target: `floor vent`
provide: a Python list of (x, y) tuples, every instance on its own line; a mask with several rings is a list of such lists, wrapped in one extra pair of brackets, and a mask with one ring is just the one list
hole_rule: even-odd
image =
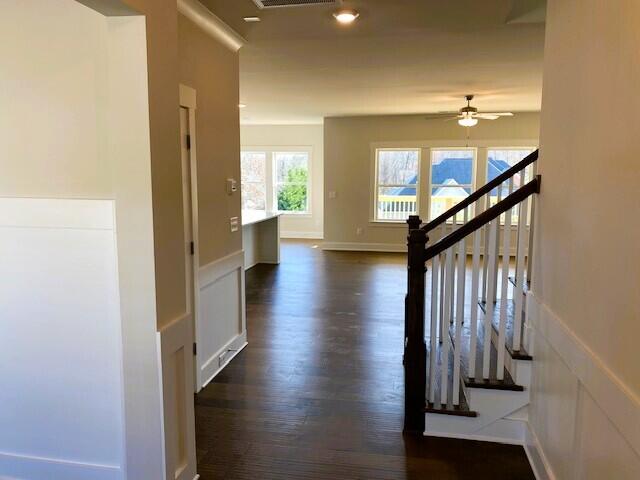
[(334, 4), (337, 0), (253, 0), (256, 5), (261, 9), (266, 8), (290, 7), (299, 6), (307, 6), (327, 4)]

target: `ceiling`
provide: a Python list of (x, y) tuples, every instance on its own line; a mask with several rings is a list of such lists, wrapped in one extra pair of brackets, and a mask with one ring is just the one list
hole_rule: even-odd
[[(542, 68), (544, 37), (544, 0), (337, 0), (346, 7), (357, 9), (361, 15), (351, 26), (341, 26), (331, 17), (336, 5), (303, 6), (259, 10), (251, 0), (200, 0), (212, 11), (243, 36), (248, 42), (240, 51), (240, 100), (248, 106), (241, 110), (241, 122), (247, 124), (269, 124), (320, 123), (325, 116), (422, 113), (457, 110), (463, 105), (463, 96), (468, 93), (476, 94), (475, 106), (486, 111), (539, 111), (541, 102)], [(243, 16), (259, 15), (260, 23), (245, 23)]]

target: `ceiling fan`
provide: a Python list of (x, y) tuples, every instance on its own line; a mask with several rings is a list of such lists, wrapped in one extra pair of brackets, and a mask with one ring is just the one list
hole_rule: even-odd
[(477, 108), (471, 106), (470, 103), (473, 99), (475, 95), (466, 95), (465, 98), (467, 102), (466, 106), (462, 108), (457, 112), (443, 112), (429, 115), (425, 118), (429, 119), (447, 117), (445, 120), (457, 120), (459, 125), (467, 127), (471, 127), (476, 125), (480, 119), (485, 120), (495, 120), (501, 117), (513, 116), (513, 113), (509, 112), (478, 112)]

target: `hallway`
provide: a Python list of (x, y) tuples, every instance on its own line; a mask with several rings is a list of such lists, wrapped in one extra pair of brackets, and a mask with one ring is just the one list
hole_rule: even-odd
[(221, 479), (377, 479), (460, 478), (525, 479), (533, 476), (523, 449), (517, 446), (432, 438), (402, 438), (403, 398), (402, 348), (406, 261), (403, 254), (340, 252), (322, 252), (312, 242), (283, 242), (282, 262), (279, 266), (259, 265), (247, 272), (246, 284), (249, 345), (196, 397), (196, 428), (199, 472), (202, 480)]

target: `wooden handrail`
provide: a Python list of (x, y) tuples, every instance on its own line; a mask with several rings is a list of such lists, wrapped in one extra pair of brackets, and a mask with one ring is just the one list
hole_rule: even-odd
[(531, 195), (540, 192), (541, 179), (541, 175), (537, 175), (534, 179), (506, 197), (495, 205), (475, 217), (474, 218), (434, 244), (426, 248), (424, 258), (425, 262), (446, 250), (476, 230), (493, 220)]
[(472, 193), (462, 201), (451, 208), (433, 220), (420, 227), (427, 233), (446, 221), (479, 199), (485, 194), (497, 187), (503, 182), (534, 162), (538, 159), (538, 150), (536, 150), (522, 160), (489, 182)]

